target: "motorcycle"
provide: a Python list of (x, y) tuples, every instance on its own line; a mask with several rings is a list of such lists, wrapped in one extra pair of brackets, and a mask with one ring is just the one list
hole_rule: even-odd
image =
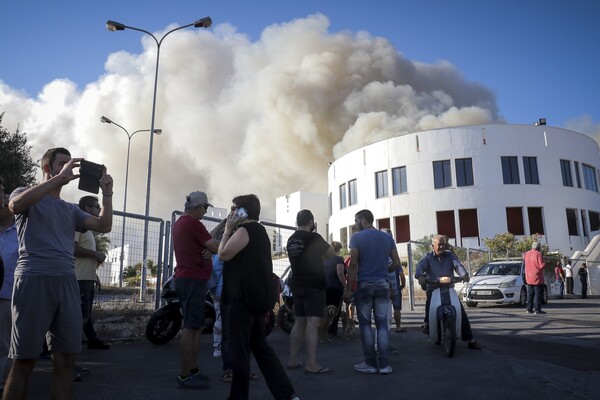
[[(178, 297), (175, 288), (175, 279), (172, 275), (164, 284), (161, 290), (161, 298), (165, 300), (166, 304), (156, 310), (152, 315), (146, 326), (146, 336), (150, 342), (156, 345), (162, 345), (167, 343), (175, 337), (181, 329), (183, 317)], [(204, 314), (206, 326), (201, 333), (212, 333), (213, 326), (216, 318), (214, 304), (209, 292), (207, 292), (204, 304)]]
[[(165, 283), (161, 290), (161, 297), (167, 303), (155, 311), (148, 322), (146, 328), (146, 336), (150, 342), (156, 345), (162, 345), (167, 343), (177, 335), (181, 328), (183, 321), (183, 317), (178, 297), (175, 288), (175, 279), (172, 275)], [(213, 299), (207, 291), (204, 307), (205, 319), (206, 326), (202, 332), (208, 334), (212, 333), (216, 317), (215, 309)], [(273, 310), (267, 311), (265, 323), (267, 336), (271, 333), (275, 325), (275, 315)], [(274, 278), (277, 278), (276, 283), (277, 297), (279, 297), (280, 289), (279, 278), (274, 273)]]
[(456, 339), (461, 337), (461, 305), (457, 294), (451, 284), (462, 281), (461, 277), (454, 277), (442, 276), (435, 280), (426, 280), (427, 284), (434, 285), (438, 287), (432, 291), (429, 312), (429, 335), (432, 341), (438, 346), (442, 342), (447, 357), (453, 357), (455, 350)]
[(295, 318), (293, 312), (293, 298), (290, 286), (291, 274), (291, 266), (288, 266), (281, 276), (282, 287), (281, 294), (281, 299), (277, 316), (277, 324), (285, 333), (290, 333), (293, 328), (295, 322)]

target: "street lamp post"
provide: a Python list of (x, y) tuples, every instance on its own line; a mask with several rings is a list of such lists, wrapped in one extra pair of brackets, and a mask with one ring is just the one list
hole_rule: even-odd
[[(154, 83), (152, 107), (151, 120), (151, 131), (154, 132), (155, 114), (160, 53), (161, 43), (167, 36), (173, 32), (192, 26), (196, 28), (208, 28), (212, 25), (212, 21), (210, 17), (204, 17), (192, 23), (181, 26), (173, 29), (164, 34), (159, 40), (151, 32), (138, 28), (129, 26), (110, 20), (106, 22), (106, 28), (110, 31), (120, 31), (129, 29), (142, 32), (152, 37), (157, 45), (157, 56), (156, 61)], [(141, 277), (140, 301), (144, 301), (143, 297), (146, 290), (147, 256), (148, 250), (148, 235), (150, 211), (151, 172), (152, 168), (153, 142), (153, 135), (150, 136), (146, 198), (144, 231), (143, 252), (143, 261)]]
[[(108, 118), (103, 115), (100, 120), (103, 123), (114, 124), (120, 128), (124, 131), (128, 138), (128, 142), (126, 164), (125, 180), (124, 195), (123, 207), (122, 230), (120, 262), (119, 277), (119, 287), (122, 287), (123, 274), (124, 254), (125, 230), (126, 219), (125, 212), (126, 214), (127, 197), (128, 181), (128, 177), (130, 154), (130, 148), (131, 140), (134, 135), (139, 132), (151, 132), (147, 129), (143, 130), (137, 130), (130, 134), (124, 127)], [(154, 129), (154, 133), (158, 135), (162, 134), (162, 129)]]

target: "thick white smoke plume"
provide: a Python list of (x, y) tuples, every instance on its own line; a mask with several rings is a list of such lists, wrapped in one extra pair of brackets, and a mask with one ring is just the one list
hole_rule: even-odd
[[(266, 28), (259, 41), (252, 42), (229, 25), (220, 25), (211, 30), (183, 30), (169, 37), (161, 49), (156, 121), (163, 134), (154, 138), (151, 214), (167, 219), (173, 209), (182, 209), (185, 194), (195, 190), (205, 190), (213, 204), (226, 208), (235, 194), (256, 193), (263, 201), (264, 217), (274, 217), (273, 207), (275, 197), (300, 190), (326, 193), (328, 162), (356, 147), (407, 132), (456, 125), (485, 123), (499, 119), (494, 95), (483, 86), (466, 81), (452, 65), (442, 62), (432, 65), (407, 60), (384, 38), (373, 37), (365, 32), (329, 32), (329, 20), (321, 14)], [(27, 133), (36, 159), (49, 147), (62, 146), (69, 148), (73, 155), (106, 164), (115, 181), (115, 208), (120, 209), (124, 183), (127, 137), (117, 126), (99, 123), (100, 116), (104, 115), (130, 130), (149, 129), (157, 45), (145, 35), (141, 54), (117, 53), (109, 55), (105, 65), (106, 73), (82, 89), (66, 79), (50, 82), (34, 100), (0, 83), (0, 111), (6, 111), (3, 126), (13, 131), (19, 123), (20, 130)], [(144, 211), (149, 134), (141, 131), (132, 138), (127, 211), (140, 213)], [(81, 195), (72, 184), (67, 191), (74, 201)]]

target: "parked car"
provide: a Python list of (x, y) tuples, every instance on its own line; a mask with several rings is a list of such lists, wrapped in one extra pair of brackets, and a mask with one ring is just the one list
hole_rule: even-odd
[[(470, 282), (464, 285), (460, 292), (461, 297), (468, 307), (476, 307), (479, 303), (486, 304), (514, 304), (520, 306), (526, 306), (527, 300), (527, 288), (524, 277), (524, 263), (520, 260), (512, 261), (498, 261), (489, 263), (480, 268), (471, 278)], [(545, 284), (543, 287), (543, 304), (547, 303), (548, 299), (548, 288)]]

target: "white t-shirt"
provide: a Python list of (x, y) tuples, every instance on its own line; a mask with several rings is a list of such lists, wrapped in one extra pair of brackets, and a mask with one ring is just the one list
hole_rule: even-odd
[(565, 276), (566, 277), (573, 277), (572, 266), (568, 263), (564, 266)]

